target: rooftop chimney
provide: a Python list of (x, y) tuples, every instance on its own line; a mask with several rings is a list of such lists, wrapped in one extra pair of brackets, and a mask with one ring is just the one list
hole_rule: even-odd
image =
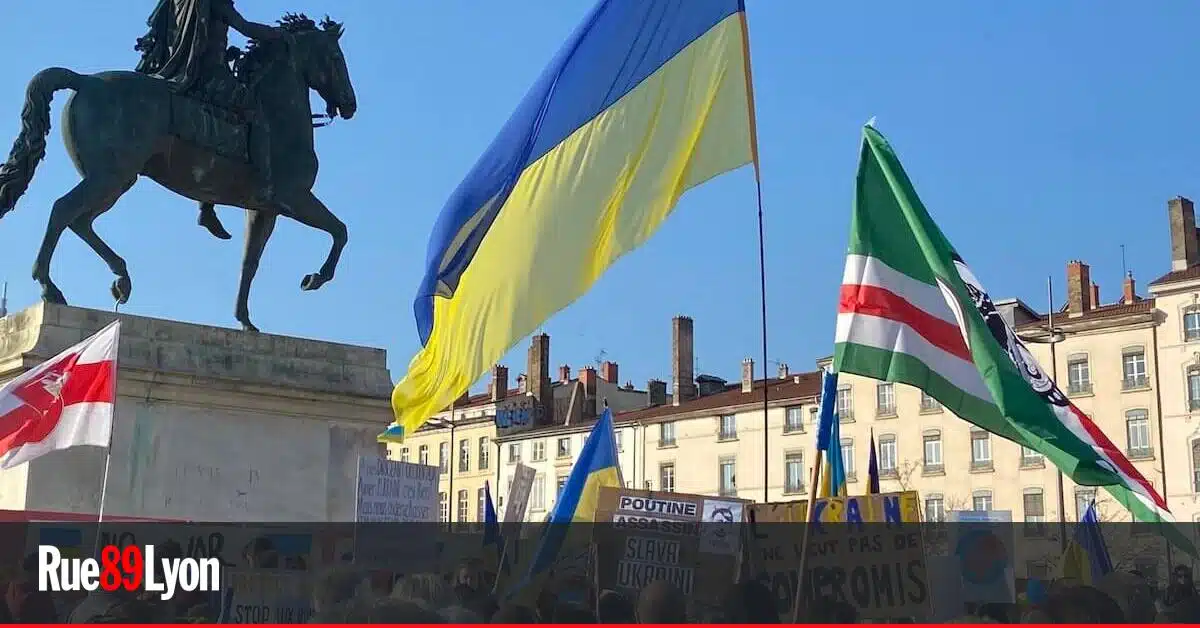
[(783, 363), (781, 362), (778, 367), (778, 378), (782, 380), (788, 379), (790, 374), (789, 367), (787, 363)]
[(1100, 289), (1097, 283), (1092, 283), (1091, 288), (1091, 304), (1092, 310), (1101, 306), (1100, 293)]
[(672, 358), (674, 385), (673, 405), (678, 405), (682, 402), (691, 400), (696, 397), (696, 388), (694, 380), (693, 364), (694, 358), (694, 334), (693, 319), (686, 316), (675, 316), (673, 322)]
[(1068, 312), (1072, 315), (1080, 315), (1092, 309), (1092, 295), (1089, 265), (1075, 259), (1067, 264), (1067, 282)]
[(529, 392), (528, 387), (528, 376), (524, 373), (520, 373), (517, 378), (517, 389), (520, 394), (525, 394)]
[(559, 378), (559, 381), (563, 383), (568, 383), (571, 379), (571, 369), (569, 365), (560, 365), (558, 374)]
[(618, 377), (619, 373), (617, 363), (610, 361), (605, 361), (600, 365), (599, 375), (601, 379), (612, 384), (617, 385), (619, 381)]
[(1130, 304), (1136, 302), (1137, 298), (1135, 281), (1133, 277), (1132, 271), (1129, 271), (1123, 283), (1123, 295), (1122, 302), (1125, 304)]
[(647, 382), (647, 406), (653, 406), (664, 405), (666, 402), (666, 383), (661, 380), (656, 379), (652, 379)]
[(544, 333), (533, 336), (528, 353), (528, 366), (529, 380), (527, 386), (530, 393), (540, 404), (542, 424), (548, 425), (553, 423), (554, 407), (553, 390), (549, 375), (549, 351), (550, 337)]
[(508, 391), (508, 368), (498, 364), (493, 366), (492, 371), (492, 377), (490, 387), (491, 401), (496, 402), (505, 399)]
[(1191, 200), (1180, 196), (1168, 201), (1168, 209), (1172, 256), (1172, 270), (1183, 270), (1200, 264), (1200, 243), (1197, 234), (1193, 204)]
[(754, 379), (754, 362), (752, 358), (747, 357), (742, 362), (741, 389), (743, 393), (747, 393), (752, 392)]
[(585, 392), (588, 396), (594, 398), (597, 393), (597, 370), (592, 367), (586, 367), (579, 372), (579, 381), (583, 384)]

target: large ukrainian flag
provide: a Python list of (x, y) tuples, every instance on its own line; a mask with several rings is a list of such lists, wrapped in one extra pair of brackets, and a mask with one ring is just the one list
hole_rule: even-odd
[(429, 245), (426, 271), (413, 306), (422, 347), (392, 395), (397, 421), (380, 440), (399, 440), (454, 400), (521, 339), (584, 293), (617, 258), (644, 243), (667, 217), (683, 192), (717, 175), (756, 160), (746, 22), (742, 0), (601, 0), (548, 66), (489, 147), (450, 198), (436, 224)]

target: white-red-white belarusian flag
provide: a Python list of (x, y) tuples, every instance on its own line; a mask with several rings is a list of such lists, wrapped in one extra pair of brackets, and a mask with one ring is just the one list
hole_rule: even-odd
[(30, 370), (0, 387), (0, 468), (9, 469), (53, 451), (82, 445), (109, 446), (114, 413), (117, 352), (120, 326), (117, 320), (93, 336), (64, 351), (54, 358)]

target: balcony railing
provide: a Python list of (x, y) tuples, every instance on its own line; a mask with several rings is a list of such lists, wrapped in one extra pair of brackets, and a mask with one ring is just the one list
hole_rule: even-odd
[(1148, 387), (1148, 379), (1146, 375), (1138, 375), (1140, 376), (1129, 377), (1125, 377), (1122, 382), (1122, 390), (1129, 390)]
[(1127, 449), (1127, 456), (1131, 459), (1143, 459), (1152, 458), (1154, 454), (1153, 452), (1153, 448), (1149, 446), (1133, 448)]
[(1073, 382), (1068, 384), (1068, 394), (1076, 395), (1081, 394), (1091, 394), (1093, 391), (1093, 385), (1089, 380), (1084, 382)]

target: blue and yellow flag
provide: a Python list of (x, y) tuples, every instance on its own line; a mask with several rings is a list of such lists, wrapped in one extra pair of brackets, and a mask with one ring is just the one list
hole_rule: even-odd
[(1077, 524), (1073, 537), (1064, 554), (1062, 572), (1063, 577), (1075, 579), (1082, 584), (1091, 586), (1100, 582), (1104, 575), (1113, 571), (1112, 561), (1100, 528), (1094, 500), (1084, 515)]
[(817, 497), (846, 496), (846, 478), (840, 438), (840, 423), (837, 413), (837, 374), (826, 367), (823, 373), (821, 402), (819, 414), (819, 424), (817, 432), (817, 450), (824, 452), (821, 484)]
[[(589, 523), (594, 521), (599, 494), (602, 487), (622, 487), (622, 483), (611, 411), (606, 408), (592, 430), (565, 484), (551, 513), (532, 562), (525, 583), (530, 582), (553, 566), (564, 547), (564, 542), (571, 523)], [(581, 527), (589, 538), (591, 531), (585, 527)]]
[(562, 47), (442, 210), (429, 242), (425, 273), (413, 305), (422, 346), (391, 398), (397, 421), (379, 440), (396, 442), (453, 401), (522, 338), (585, 293), (616, 259), (644, 243), (670, 214), (682, 193), (720, 174), (756, 161), (747, 34), (743, 0), (601, 0)]

